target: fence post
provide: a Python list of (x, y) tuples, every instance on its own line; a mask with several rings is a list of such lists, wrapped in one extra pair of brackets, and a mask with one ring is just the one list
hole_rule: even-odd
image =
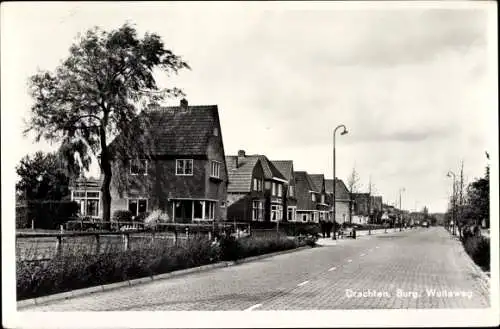
[(31, 223), (31, 229), (34, 230), (34, 220), (32, 220)]
[(189, 228), (187, 227), (185, 228), (186, 240), (189, 240)]
[(100, 250), (100, 235), (98, 234), (95, 235), (96, 243), (96, 250), (95, 250), (97, 255), (99, 254)]
[(124, 244), (124, 249), (126, 252), (129, 248), (129, 234), (127, 233), (125, 233), (121, 236), (123, 236)]

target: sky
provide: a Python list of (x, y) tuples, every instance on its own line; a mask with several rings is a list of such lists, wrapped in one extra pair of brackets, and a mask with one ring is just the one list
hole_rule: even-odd
[[(498, 122), (496, 14), (495, 4), (486, 2), (429, 4), (371, 3), (207, 3), (19, 3), (2, 4), (2, 160), (7, 156), (13, 176), (15, 166), (23, 156), (41, 150), (55, 150), (57, 146), (34, 142), (33, 136), (22, 137), (23, 119), (28, 118), (32, 102), (27, 91), (27, 81), (38, 69), (53, 70), (69, 54), (68, 49), (78, 34), (96, 26), (106, 30), (116, 29), (126, 22), (134, 24), (141, 36), (147, 31), (159, 34), (167, 47), (188, 62), (192, 70), (181, 71), (177, 76), (156, 75), (162, 87), (180, 87), (186, 94), (190, 105), (216, 104), (219, 108), (226, 156), (243, 149), (250, 154), (263, 154), (272, 160), (293, 160), (295, 169), (332, 178), (333, 129), (338, 125), (346, 124), (349, 134), (336, 137), (336, 176), (346, 182), (354, 167), (360, 176), (360, 192), (367, 192), (370, 179), (375, 193), (382, 196), (385, 203), (399, 202), (399, 190), (403, 188), (402, 207), (411, 211), (427, 206), (431, 212), (445, 212), (452, 183), (446, 175), (449, 169), (458, 174), (463, 160), (465, 183), (483, 175), (487, 161), (485, 151), (490, 153), (492, 162), (496, 161)], [(98, 167), (95, 163), (90, 174), (98, 174)], [(176, 105), (179, 99), (172, 99), (168, 105)]]

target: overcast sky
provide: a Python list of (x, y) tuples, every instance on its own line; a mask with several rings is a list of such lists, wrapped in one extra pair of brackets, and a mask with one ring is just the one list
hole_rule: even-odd
[(29, 113), (31, 101), (27, 92), (27, 80), (38, 68), (53, 70), (68, 54), (68, 49), (77, 34), (97, 25), (104, 29), (115, 29), (127, 21), (135, 24), (141, 36), (146, 31), (159, 33), (168, 47), (187, 61), (193, 69), (173, 78), (157, 77), (163, 86), (176, 86), (186, 91), (189, 104), (218, 104), (226, 155), (234, 154), (241, 149), (277, 160), (293, 160), (295, 169), (332, 176), (332, 131), (337, 124), (346, 124), (349, 134), (337, 138), (337, 177), (345, 181), (355, 165), (361, 179), (361, 190), (366, 192), (370, 175), (376, 191), (389, 204), (397, 199), (399, 188), (405, 188), (402, 199), (404, 208), (412, 210), (426, 205), (434, 212), (445, 211), (452, 183), (446, 176), (448, 169), (458, 173), (461, 159), (467, 181), (483, 175), (486, 164), (485, 150), (496, 156), (498, 130), (496, 87), (496, 56), (490, 52), (496, 48), (496, 9), (477, 2), (474, 6), (448, 4), (446, 9), (439, 7), (404, 7), (393, 3), (347, 4), (247, 3), (110, 4), (64, 3), (2, 4), (2, 162), (6, 151), (13, 167), (23, 155), (48, 147), (21, 136), (22, 120)]

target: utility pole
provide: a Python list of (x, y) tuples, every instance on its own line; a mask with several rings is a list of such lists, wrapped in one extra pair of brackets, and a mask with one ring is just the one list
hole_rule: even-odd
[[(463, 183), (463, 160), (461, 161), (460, 180), (459, 200), (459, 209), (458, 207), (459, 212), (459, 216), (458, 218), (461, 224), (464, 224), (462, 223), (463, 219), (462, 217), (463, 213)], [(462, 235), (461, 230), (459, 227), (459, 234), (460, 238)]]

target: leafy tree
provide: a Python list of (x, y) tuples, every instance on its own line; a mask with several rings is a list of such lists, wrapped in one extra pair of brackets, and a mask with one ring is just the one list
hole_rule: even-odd
[(484, 219), (489, 223), (489, 206), (490, 202), (489, 195), (489, 168), (487, 168), (486, 173), (484, 178), (477, 179), (470, 184), (469, 184), (467, 192), (467, 202), (464, 208), (464, 217), (468, 219), (471, 223), (478, 224)]
[(111, 197), (110, 190), (113, 154), (109, 147), (109, 142), (113, 137), (137, 127), (132, 123), (143, 106), (161, 101), (170, 96), (177, 96), (183, 93), (178, 89), (160, 89), (155, 82), (153, 71), (157, 69), (165, 73), (176, 73), (181, 69), (190, 67), (179, 57), (166, 49), (160, 37), (156, 34), (146, 33), (143, 38), (138, 37), (135, 28), (127, 23), (119, 28), (108, 32), (96, 27), (79, 36), (70, 49), (70, 54), (54, 72), (44, 71), (33, 75), (30, 80), (30, 91), (34, 101), (27, 130), (36, 132), (36, 140), (44, 139), (53, 142), (61, 143), (61, 147), (68, 159), (79, 159), (78, 163), (87, 170), (93, 156), (97, 157), (103, 178), (102, 190), (103, 220), (109, 222)]
[(16, 190), (21, 197), (26, 200), (61, 200), (69, 194), (69, 182), (70, 178), (66, 169), (64, 163), (59, 155), (55, 153), (50, 153), (46, 154), (42, 152), (36, 152), (33, 156), (27, 155), (21, 159), (20, 164), (15, 168), (20, 180), (16, 184)]

